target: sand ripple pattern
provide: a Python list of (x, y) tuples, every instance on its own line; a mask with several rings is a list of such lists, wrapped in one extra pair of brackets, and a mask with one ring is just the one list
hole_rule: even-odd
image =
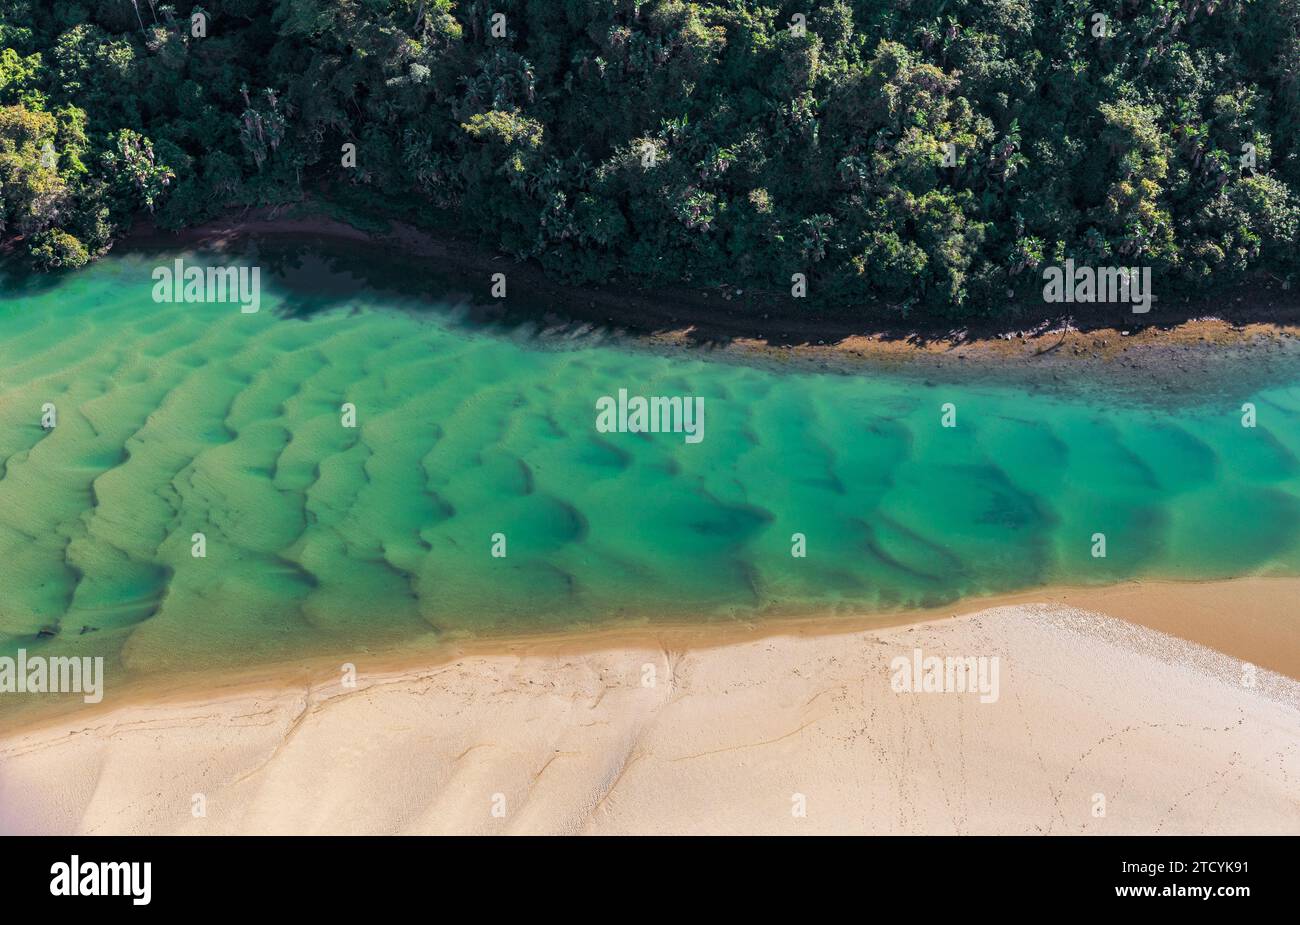
[[(1169, 411), (1047, 397), (989, 385), (960, 388), (884, 378), (777, 372), (588, 344), (564, 347), (463, 325), (445, 313), (414, 314), (380, 298), (357, 298), (302, 319), (279, 311), (274, 283), (255, 316), (228, 305), (156, 305), (149, 299), (151, 261), (117, 257), (60, 282), (0, 294), (0, 648), (109, 655), (140, 671), (287, 657), (316, 647), (384, 645), (503, 629), (559, 627), (604, 620), (752, 617), (807, 608), (856, 610), (932, 606), (964, 596), (1055, 582), (1110, 582), (1138, 576), (1213, 578), (1300, 568), (1300, 385)], [(641, 395), (700, 395), (706, 400), (706, 439), (690, 446), (677, 435), (599, 434), (594, 427), (595, 400), (622, 387)], [(1258, 427), (1241, 427), (1240, 402), (1258, 407)], [(943, 402), (957, 404), (958, 427), (939, 426)], [(507, 535), (507, 558), (490, 556), (492, 533)], [(44, 402), (57, 406), (57, 428), (39, 426)], [(340, 425), (342, 403), (357, 405), (358, 427)], [(191, 557), (191, 535), (206, 534), (207, 558)], [(1107, 535), (1107, 558), (1091, 556), (1093, 533)], [(807, 558), (790, 556), (795, 532), (807, 537)]]

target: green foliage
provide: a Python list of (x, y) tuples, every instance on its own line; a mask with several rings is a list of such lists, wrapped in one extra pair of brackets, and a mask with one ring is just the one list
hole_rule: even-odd
[[(1033, 293), (1043, 264), (1065, 259), (1152, 266), (1162, 292), (1232, 285), (1261, 274), (1295, 275), (1300, 262), (1300, 0), (1193, 0), (1128, 4), (1115, 0), (826, 0), (810, 6), (800, 31), (793, 6), (771, 0), (646, 0), (210, 0), (206, 37), (192, 36), (188, 9), (126, 0), (0, 0), (0, 217), (5, 235), (24, 235), (42, 265), (67, 266), (99, 254), (136, 211), (150, 210), (166, 228), (202, 221), (231, 206), (300, 201), (308, 189), (359, 210), (456, 226), (571, 281), (589, 282), (629, 276), (652, 282), (724, 283), (788, 291), (792, 272), (807, 274), (812, 300), (860, 311), (868, 304), (956, 317), (1001, 310), (1008, 292)], [(341, 164), (345, 143), (356, 145), (356, 166)], [(1105, 37), (1093, 33), (1094, 13), (1108, 16)], [(505, 13), (505, 36), (494, 34), (495, 12)]]
[(52, 228), (34, 235), (30, 248), (30, 253), (36, 265), (44, 270), (65, 269), (74, 269), (86, 265), (90, 260), (90, 255), (82, 242), (72, 235), (60, 229)]
[(30, 109), (44, 109), (46, 99), (39, 89), (42, 67), (40, 54), (34, 54), (23, 57), (13, 48), (7, 47), (0, 50), (0, 102), (11, 103), (19, 103)]
[(130, 199), (152, 212), (155, 204), (163, 195), (175, 175), (170, 167), (157, 161), (152, 144), (148, 139), (129, 129), (123, 129), (110, 137), (110, 147), (103, 157), (105, 170), (108, 175), (116, 178), (120, 189), (124, 191)]
[(0, 107), (0, 229), (9, 230), (21, 235), (31, 235), (48, 228), (58, 217), (67, 204), (69, 191), (57, 168), (57, 155), (54, 145), (57, 129), (56, 119), (49, 113), (29, 110), (22, 106)]

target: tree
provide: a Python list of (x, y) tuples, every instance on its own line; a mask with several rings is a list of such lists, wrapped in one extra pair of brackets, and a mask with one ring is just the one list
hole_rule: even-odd
[(22, 106), (0, 107), (0, 230), (8, 228), (23, 236), (34, 234), (47, 228), (57, 220), (68, 204), (69, 191), (57, 168), (58, 158), (55, 142), (58, 128), (55, 118), (49, 113), (29, 110)]
[(109, 138), (111, 146), (104, 156), (105, 171), (117, 178), (119, 187), (130, 191), (142, 206), (152, 212), (156, 204), (165, 193), (175, 176), (170, 167), (156, 161), (153, 146), (149, 139), (129, 129), (122, 129)]

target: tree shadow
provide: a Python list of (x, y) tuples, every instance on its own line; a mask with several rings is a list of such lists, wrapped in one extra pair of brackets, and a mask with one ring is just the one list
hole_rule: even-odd
[[(659, 338), (710, 352), (742, 341), (767, 348), (805, 348), (847, 345), (860, 338), (944, 355), (981, 342), (1024, 341), (1029, 359), (1061, 352), (1068, 334), (1107, 331), (1136, 334), (1148, 328), (1166, 331), (1211, 314), (1235, 326), (1254, 322), (1300, 325), (1300, 297), (1266, 283), (1240, 287), (1229, 294), (1155, 301), (1149, 313), (1136, 314), (1125, 304), (1055, 304), (1033, 299), (1011, 300), (997, 316), (960, 321), (906, 313), (884, 302), (849, 305), (810, 305), (773, 292), (656, 286), (630, 281), (573, 287), (555, 279), (534, 262), (518, 262), (465, 241), (442, 242), (436, 255), (420, 254), (383, 240), (346, 239), (330, 234), (253, 232), (224, 239), (215, 247), (156, 239), (129, 249), (132, 254), (166, 263), (186, 249), (206, 260), (252, 262), (262, 268), (263, 284), (273, 284), (281, 316), (305, 319), (324, 312), (377, 305), (417, 314), (436, 314), (450, 325), (526, 338), (545, 333), (548, 340), (606, 340), (633, 336)], [(493, 273), (506, 274), (508, 298), (491, 297)], [(43, 283), (28, 274), (22, 285), (39, 288)]]
[(18, 254), (0, 256), (0, 298), (14, 298), (33, 297), (56, 289), (70, 279), (78, 271), (72, 270), (59, 270), (44, 272), (34, 269)]

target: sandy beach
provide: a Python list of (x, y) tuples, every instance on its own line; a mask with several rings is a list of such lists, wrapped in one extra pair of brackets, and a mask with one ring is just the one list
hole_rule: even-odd
[[(1227, 634), (1208, 615), (1243, 582), (1185, 586), (1176, 592), (1094, 591), (1101, 603), (1158, 624), (1194, 599), (1184, 638), (1057, 600), (1004, 605), (953, 618), (850, 632), (782, 633), (679, 648), (672, 633), (584, 646), (535, 645), (504, 653), (474, 652), (441, 664), (360, 674), (353, 689), (336, 682), (225, 691), (216, 696), (146, 700), (9, 733), (0, 740), (0, 833), (184, 833), (890, 833), (1294, 833), (1300, 830), (1300, 695), (1292, 627), (1282, 619), (1296, 587), (1273, 581), (1270, 613), (1245, 617)], [(906, 689), (901, 667), (931, 657), (982, 660), (979, 689), (936, 691)], [(1284, 626), (1257, 648), (1272, 649), (1282, 673), (1253, 665), (1193, 640), (1234, 639), (1240, 653), (1268, 622)]]

